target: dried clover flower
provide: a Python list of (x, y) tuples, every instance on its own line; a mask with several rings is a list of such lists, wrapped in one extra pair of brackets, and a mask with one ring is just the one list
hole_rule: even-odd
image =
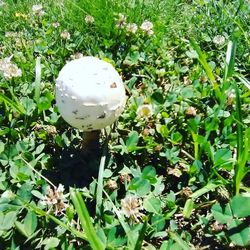
[(154, 34), (153, 29), (152, 31), (153, 27), (153, 23), (147, 20), (145, 20), (140, 27), (141, 29), (145, 34), (149, 35), (149, 36)]
[(236, 95), (234, 90), (230, 90), (232, 91), (228, 91), (227, 94), (227, 105), (230, 106), (233, 104), (235, 99)]
[(131, 181), (131, 177), (128, 173), (124, 173), (120, 175), (119, 178), (122, 184), (125, 184), (125, 182), (130, 182)]
[(118, 18), (116, 22), (116, 27), (119, 28), (124, 28), (126, 25), (126, 19), (125, 15), (124, 15), (120, 13), (118, 14)]
[(45, 14), (45, 12), (43, 10), (43, 6), (40, 4), (36, 4), (38, 5), (33, 5), (32, 8), (32, 12), (36, 15), (41, 16)]
[(59, 184), (58, 188), (55, 188), (53, 189), (49, 187), (47, 190), (46, 194), (43, 198), (41, 202), (44, 206), (45, 205), (49, 207), (49, 209), (54, 208), (55, 210), (55, 215), (60, 215), (69, 205), (65, 202), (67, 202), (66, 195), (63, 194), (64, 190), (64, 186), (61, 184)]
[(94, 21), (94, 17), (90, 15), (86, 15), (84, 21), (85, 19), (85, 23), (88, 24), (93, 24), (95, 20)]
[(48, 124), (45, 128), (46, 133), (49, 135), (56, 135), (57, 134), (57, 130), (55, 126), (49, 125)]
[(53, 22), (52, 25), (54, 28), (58, 28), (60, 25), (60, 23), (58, 22)]
[(135, 34), (138, 29), (137, 25), (134, 23), (130, 23), (126, 25), (128, 26), (126, 28), (129, 33), (131, 33)]
[(192, 117), (196, 116), (197, 112), (196, 108), (195, 108), (191, 106), (189, 107), (188, 107), (186, 111), (186, 115), (190, 116), (194, 116)]
[(167, 170), (167, 173), (170, 175), (172, 175), (179, 178), (182, 174), (182, 173), (179, 168), (170, 168), (170, 166)]
[(153, 112), (153, 110), (152, 105), (148, 104), (144, 104), (144, 105), (139, 106), (137, 110), (137, 116), (140, 118), (147, 118), (151, 116), (152, 116)]
[(114, 180), (109, 179), (106, 185), (108, 189), (112, 191), (117, 189), (118, 187), (117, 182)]
[(63, 38), (65, 40), (69, 40), (70, 38), (70, 33), (68, 31), (64, 30), (60, 35), (62, 39)]
[(124, 215), (128, 218), (133, 220), (134, 221), (139, 222), (139, 217), (140, 219), (143, 215), (144, 214), (140, 213), (140, 210), (144, 209), (142, 208), (140, 200), (134, 195), (129, 195), (122, 199), (121, 202), (121, 210)]
[(8, 79), (10, 79), (14, 77), (20, 77), (22, 75), (22, 71), (14, 64), (10, 62), (12, 57), (12, 56), (7, 58), (1, 59), (0, 60), (0, 72), (2, 72), (4, 77)]
[(79, 59), (83, 57), (83, 54), (79, 52), (76, 52), (76, 53), (70, 56), (70, 59), (74, 60), (75, 59)]
[(223, 45), (225, 42), (225, 37), (221, 35), (218, 35), (213, 38), (213, 43), (219, 46)]

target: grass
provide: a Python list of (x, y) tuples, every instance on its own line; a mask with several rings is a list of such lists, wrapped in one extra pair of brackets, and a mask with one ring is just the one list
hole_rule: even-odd
[[(249, 1), (205, 1), (143, 0), (137, 1), (99, 0), (23, 1), (5, 0), (3, 5), (0, 0), (0, 202), (0, 249), (204, 249), (249, 249), (250, 188), (249, 177), (250, 148), (249, 77)], [(95, 56), (112, 64), (123, 78), (127, 94), (126, 108), (114, 126), (107, 128), (100, 139), (101, 147), (97, 151), (87, 152), (82, 151), (82, 133), (68, 125), (61, 117), (55, 102), (55, 78), (68, 60), (87, 55)], [(153, 23), (153, 34), (148, 34), (141, 29), (141, 24), (147, 20)], [(129, 32), (127, 24), (137, 24), (136, 32)], [(85, 22), (86, 15), (93, 17), (92, 21)]]

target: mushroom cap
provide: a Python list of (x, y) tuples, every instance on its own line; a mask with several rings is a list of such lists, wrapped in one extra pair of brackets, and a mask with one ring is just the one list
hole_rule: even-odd
[(56, 100), (58, 108), (64, 120), (72, 126), (85, 131), (99, 130), (115, 122), (124, 109), (126, 101), (126, 97), (124, 85), (120, 76), (113, 66), (109, 63), (94, 57), (88, 56), (68, 62), (63, 68), (62, 68), (56, 81)]

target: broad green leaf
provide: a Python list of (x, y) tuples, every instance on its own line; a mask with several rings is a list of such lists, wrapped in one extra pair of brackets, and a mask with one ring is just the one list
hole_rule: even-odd
[(33, 188), (33, 187), (30, 183), (26, 182), (28, 183), (21, 184), (23, 185), (18, 189), (17, 194), (19, 196), (23, 199), (27, 201), (28, 202), (29, 202), (32, 196), (31, 192)]
[(43, 240), (42, 245), (45, 245), (44, 250), (54, 249), (55, 248), (59, 245), (60, 241), (58, 238), (54, 237), (49, 237), (51, 238), (47, 238)]
[(169, 131), (166, 125), (157, 124), (156, 127), (157, 132), (164, 138), (168, 138), (169, 134)]
[(142, 174), (142, 178), (145, 179), (149, 180), (150, 183), (153, 184), (157, 182), (156, 176), (156, 172), (155, 168), (149, 165), (150, 166), (147, 166), (143, 169)]
[(137, 195), (139, 196), (143, 196), (148, 194), (151, 190), (151, 186), (148, 180), (143, 179), (139, 177), (137, 177), (133, 179), (130, 183), (128, 187), (128, 190), (135, 190)]
[(249, 216), (250, 216), (250, 197), (243, 196), (239, 195), (235, 196), (234, 196), (230, 203), (232, 211), (233, 211), (234, 216), (238, 217), (239, 218), (243, 218)]
[(250, 228), (248, 224), (241, 221), (237, 219), (233, 220), (232, 220), (229, 225), (229, 229), (227, 234), (228, 234), (231, 241), (235, 244), (239, 246), (249, 246), (250, 238)]
[(143, 202), (143, 206), (146, 211), (156, 214), (159, 214), (161, 211), (161, 202), (158, 198), (152, 197), (146, 197)]
[(7, 214), (3, 213), (0, 212), (0, 230), (8, 230), (12, 227), (13, 227), (14, 224), (16, 220), (17, 212), (15, 211), (11, 211), (7, 213), (5, 213)]
[(40, 192), (36, 190), (32, 190), (31, 193), (33, 196), (37, 197), (37, 198), (42, 200), (44, 197), (44, 195)]
[(190, 86), (187, 86), (182, 89), (180, 94), (181, 94), (184, 99), (192, 98), (194, 94), (194, 87), (192, 85), (188, 85)]
[(48, 110), (51, 106), (51, 100), (48, 100), (50, 99), (46, 96), (41, 96), (38, 100), (37, 106), (40, 112), (41, 111)]
[(126, 145), (129, 152), (131, 152), (135, 150), (139, 140), (139, 135), (137, 131), (131, 131), (128, 136), (128, 139), (126, 141)]
[(25, 110), (26, 115), (32, 116), (30, 115), (32, 115), (34, 110), (36, 109), (36, 105), (34, 101), (28, 97), (23, 97), (21, 100), (21, 102)]
[(35, 213), (31, 211), (28, 211), (28, 212), (25, 218), (24, 219), (24, 230), (26, 231), (27, 235), (31, 236), (35, 231), (37, 227), (37, 217)]
[(233, 220), (233, 214), (229, 204), (227, 204), (223, 207), (218, 203), (217, 203), (212, 206), (211, 211), (213, 215), (216, 220), (217, 221), (222, 224), (226, 224)]
[(29, 236), (25, 230), (24, 228), (24, 224), (20, 223), (22, 222), (17, 221), (16, 220), (15, 225), (18, 231), (26, 237), (28, 238)]
[(151, 219), (152, 223), (153, 224), (151, 224), (154, 229), (158, 232), (162, 231), (162, 229), (163, 231), (166, 223), (166, 219), (164, 214), (163, 216), (162, 212), (161, 214), (157, 214), (153, 215)]
[(219, 166), (223, 165), (230, 162), (231, 160), (232, 162), (232, 153), (230, 149), (224, 148), (222, 149), (218, 149), (220, 150), (216, 151), (214, 158), (214, 164), (216, 167)]
[(158, 105), (161, 104), (165, 103), (164, 102), (164, 97), (161, 92), (157, 91), (153, 93), (151, 97), (153, 102)]

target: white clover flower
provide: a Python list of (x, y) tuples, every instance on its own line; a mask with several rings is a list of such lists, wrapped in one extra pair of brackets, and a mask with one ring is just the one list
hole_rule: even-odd
[(124, 15), (120, 13), (118, 15), (118, 19), (116, 21), (116, 27), (121, 29), (122, 28), (126, 27), (126, 19), (125, 15)]
[(12, 56), (7, 58), (1, 59), (0, 60), (0, 71), (6, 79), (10, 79), (14, 77), (20, 77), (22, 75), (22, 71), (14, 64), (10, 62), (12, 57)]
[(5, 32), (5, 37), (10, 38), (17, 37), (18, 35), (18, 33), (16, 32), (9, 31)]
[(56, 210), (54, 211), (55, 215), (61, 214), (68, 206), (69, 206), (67, 202), (67, 195), (65, 195), (63, 194), (64, 190), (64, 186), (61, 184), (60, 183), (58, 187), (53, 189), (49, 187), (47, 190), (46, 194), (40, 202), (41, 202), (41, 204), (48, 206), (49, 210), (50, 208), (54, 208)]
[(5, 70), (4, 70), (3, 74), (5, 78), (10, 79), (14, 77), (20, 77), (22, 76), (22, 72), (21, 69), (20, 69), (14, 64), (9, 64), (8, 68)]
[(153, 29), (153, 23), (147, 20), (145, 20), (141, 25), (140, 27), (142, 31), (146, 34), (150, 36), (154, 34)]
[(93, 24), (94, 22), (94, 17), (90, 15), (86, 15), (85, 19), (84, 19), (86, 24)]
[(225, 37), (221, 35), (218, 35), (213, 38), (213, 43), (219, 46), (223, 45), (225, 42)]
[(41, 16), (45, 14), (44, 10), (43, 12), (43, 8), (42, 4), (36, 4), (38, 5), (33, 5), (32, 8), (32, 12), (36, 15)]
[(144, 214), (140, 213), (140, 210), (144, 209), (142, 208), (140, 200), (134, 195), (129, 195), (122, 199), (121, 202), (121, 212), (128, 218), (133, 220), (137, 222), (139, 222), (139, 217), (140, 219), (143, 215)]
[(128, 26), (126, 28), (129, 33), (131, 33), (135, 34), (138, 29), (137, 25), (134, 23), (130, 23), (126, 25)]
[(10, 57), (8, 58), (0, 59), (0, 71), (4, 71), (8, 66), (10, 63), (11, 58)]
[(153, 110), (152, 105), (148, 104), (144, 104), (144, 105), (139, 106), (136, 113), (138, 114), (136, 115), (140, 118), (147, 118), (151, 116), (152, 116), (153, 112)]
[(69, 32), (65, 30), (60, 34), (60, 35), (62, 39), (67, 40), (69, 40), (71, 36)]

